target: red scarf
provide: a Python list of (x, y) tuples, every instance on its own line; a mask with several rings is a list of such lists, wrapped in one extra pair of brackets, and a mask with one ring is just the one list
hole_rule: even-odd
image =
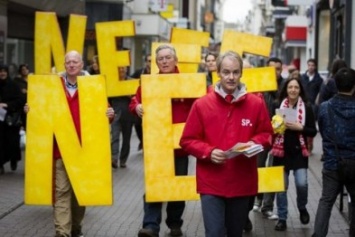
[[(271, 152), (272, 155), (275, 156), (280, 157), (284, 157), (284, 135), (282, 134), (278, 134), (275, 139)], [(298, 115), (297, 114), (298, 122), (300, 122), (304, 127), (305, 123), (305, 115), (306, 117), (305, 111), (305, 107), (304, 103), (301, 98), (302, 97), (299, 97), (296, 108)], [(304, 138), (301, 133), (298, 133), (298, 135), (302, 151), (302, 155), (307, 158), (309, 155)], [(282, 101), (280, 108), (288, 108), (289, 106), (289, 102), (288, 98), (287, 98)]]

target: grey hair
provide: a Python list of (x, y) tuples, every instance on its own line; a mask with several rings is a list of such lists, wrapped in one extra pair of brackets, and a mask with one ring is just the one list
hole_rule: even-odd
[(156, 59), (158, 54), (161, 50), (165, 49), (169, 49), (176, 60), (177, 58), (176, 51), (174, 47), (172, 45), (168, 44), (161, 44), (163, 45), (159, 45), (155, 51), (155, 53)]
[(217, 59), (216, 66), (217, 64), (217, 72), (220, 72), (221, 68), (222, 61), (226, 58), (230, 58), (234, 59), (238, 61), (240, 65), (241, 71), (242, 73), (243, 67), (243, 60), (241, 56), (237, 53), (233, 51), (226, 51), (226, 52), (219, 55)]

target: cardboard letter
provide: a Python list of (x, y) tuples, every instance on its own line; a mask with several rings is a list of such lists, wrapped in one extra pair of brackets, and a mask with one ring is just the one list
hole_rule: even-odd
[(71, 183), (80, 205), (112, 205), (112, 184), (109, 126), (108, 118), (106, 116), (107, 105), (106, 88), (104, 77), (100, 75), (94, 76), (78, 77), (80, 112), (81, 134), (81, 144), (76, 132), (61, 80), (57, 75), (30, 75), (28, 89), (28, 103), (31, 109), (27, 117), (28, 125), (27, 130), (25, 188), (25, 204), (52, 205), (53, 181), (53, 134), (56, 139)]

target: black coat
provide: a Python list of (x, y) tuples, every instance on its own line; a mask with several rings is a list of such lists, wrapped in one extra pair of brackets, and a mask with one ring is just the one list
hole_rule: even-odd
[[(4, 164), (10, 160), (20, 160), (21, 156), (19, 142), (19, 131), (20, 127), (8, 126), (5, 121), (0, 121), (0, 165)], [(0, 103), (5, 103), (9, 106), (6, 109), (8, 114), (12, 114), (16, 112), (22, 112), (25, 101), (24, 103), (24, 98), (22, 94), (18, 85), (13, 81), (8, 78), (4, 80), (0, 79)]]
[[(299, 132), (286, 129), (284, 136), (284, 150), (285, 154), (284, 157), (276, 157), (275, 155), (273, 162), (273, 166), (285, 166), (285, 170), (289, 171), (290, 170), (296, 170), (302, 168), (308, 168), (308, 157), (304, 157), (302, 154), (302, 151), (299, 139)], [(314, 137), (317, 133), (314, 114), (310, 105), (306, 105), (306, 115), (304, 128), (302, 132), (302, 135), (305, 141), (308, 147), (307, 141), (307, 137)]]

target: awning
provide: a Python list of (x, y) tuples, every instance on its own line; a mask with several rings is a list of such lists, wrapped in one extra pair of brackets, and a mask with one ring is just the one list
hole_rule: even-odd
[(308, 22), (306, 16), (304, 16), (293, 15), (287, 17), (285, 22), (284, 37), (285, 47), (306, 47), (307, 33), (307, 28)]

